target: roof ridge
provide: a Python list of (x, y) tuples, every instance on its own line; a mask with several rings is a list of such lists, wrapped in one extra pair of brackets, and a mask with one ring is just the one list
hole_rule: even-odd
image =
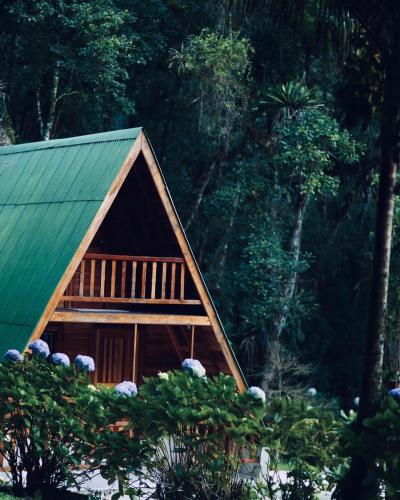
[(121, 140), (136, 139), (142, 130), (142, 127), (137, 127), (135, 128), (131, 128), (85, 135), (59, 139), (55, 139), (47, 141), (40, 141), (7, 146), (0, 147), (0, 156), (4, 155), (27, 152), (38, 150), (65, 147), (77, 145), (89, 144), (112, 141)]

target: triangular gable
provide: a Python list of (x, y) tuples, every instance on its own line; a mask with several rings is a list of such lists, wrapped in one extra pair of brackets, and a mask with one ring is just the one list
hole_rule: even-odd
[[(30, 314), (30, 323), (21, 325), (17, 323), (21, 307), (14, 312), (14, 323), (1, 322), (4, 318), (0, 308), (0, 349), (15, 347), (23, 349), (31, 339), (40, 337), (63, 294), (65, 289), (104, 219), (135, 162), (138, 154), (142, 152), (173, 231), (217, 340), (226, 361), (241, 390), (245, 389), (245, 381), (225, 334), (181, 225), (163, 176), (152, 149), (144, 133), (139, 131), (136, 135), (127, 131), (120, 131), (119, 142), (129, 141), (129, 148), (126, 143), (119, 146), (119, 155), (107, 149), (110, 141), (105, 142), (102, 153), (97, 150), (96, 161), (93, 156), (94, 142), (92, 151), (87, 152), (86, 161), (90, 163), (90, 173), (102, 186), (102, 199), (98, 188), (96, 196), (83, 185), (68, 199), (60, 203), (72, 203), (71, 212), (60, 216), (61, 228), (59, 232), (55, 230), (56, 225), (53, 221), (52, 231), (56, 234), (55, 241), (60, 241), (59, 246), (49, 248), (45, 238), (39, 260), (41, 264), (37, 270), (31, 269), (29, 288), (41, 285), (40, 272), (45, 273), (48, 281), (44, 291), (42, 301), (35, 304), (34, 311), (38, 315), (36, 325), (32, 325), (34, 315)], [(65, 169), (64, 157), (70, 155), (70, 165), (73, 158), (79, 158), (80, 151), (57, 152), (50, 157), (46, 148), (47, 164), (54, 165), (58, 162), (58, 169)], [(37, 194), (38, 205), (46, 203), (44, 192), (54, 192), (54, 179), (53, 186), (43, 186), (43, 182), (39, 182), (41, 194)], [(98, 170), (98, 163), (101, 157), (104, 165), (109, 160), (106, 180), (102, 179), (106, 172)], [(84, 145), (76, 138), (68, 140), (67, 149)], [(27, 309), (32, 307), (28, 286), (25, 297)], [(86, 178), (81, 174), (81, 182), (93, 182), (86, 171)], [(41, 172), (45, 171), (42, 157), (35, 159), (40, 162)], [(6, 325), (11, 325), (12, 329), (19, 335), (17, 340)], [(51, 141), (58, 144), (56, 148), (63, 147), (63, 140)], [(14, 276), (24, 279), (16, 267)], [(2, 231), (2, 220), (0, 211), (0, 231)], [(50, 203), (56, 204), (60, 200), (54, 199)], [(51, 214), (46, 224), (51, 225)], [(25, 151), (28, 145), (23, 145), (21, 149)], [(69, 198), (64, 190), (63, 198)], [(55, 255), (56, 249), (63, 255)], [(35, 217), (42, 217), (39, 211)], [(33, 198), (34, 191), (27, 200)], [(73, 227), (68, 230), (69, 222)], [(83, 203), (87, 203), (86, 209)]]

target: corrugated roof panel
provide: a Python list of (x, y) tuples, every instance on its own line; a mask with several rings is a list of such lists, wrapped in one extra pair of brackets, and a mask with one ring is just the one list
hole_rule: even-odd
[(23, 350), (55, 289), (95, 216), (112, 183), (121, 167), (141, 129), (129, 129), (104, 134), (0, 148), (0, 356), (6, 350), (13, 347)]

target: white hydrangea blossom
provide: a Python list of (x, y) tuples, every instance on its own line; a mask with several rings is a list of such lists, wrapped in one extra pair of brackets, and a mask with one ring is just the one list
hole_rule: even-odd
[(255, 386), (253, 386), (248, 389), (247, 394), (248, 394), (253, 398), (261, 401), (264, 402), (266, 401), (266, 395), (264, 391), (259, 387)]

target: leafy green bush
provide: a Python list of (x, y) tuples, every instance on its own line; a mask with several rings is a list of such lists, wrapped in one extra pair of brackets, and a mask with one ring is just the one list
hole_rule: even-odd
[(351, 418), (349, 424), (342, 430), (342, 454), (348, 457), (363, 456), (375, 457), (375, 468), (370, 474), (369, 480), (373, 481), (377, 481), (385, 492), (385, 498), (392, 499), (398, 499), (400, 495), (400, 389), (393, 389), (383, 400), (380, 408), (374, 417), (365, 419), (362, 426), (361, 433), (356, 427), (355, 420)]
[[(330, 480), (335, 470), (341, 465), (342, 461), (338, 453), (338, 430), (339, 424), (330, 410), (317, 406), (312, 405), (310, 401), (305, 399), (291, 399), (287, 397), (274, 399), (267, 404), (265, 422), (267, 430), (263, 444), (267, 449), (269, 456), (266, 476), (267, 494), (272, 498), (312, 500), (317, 492), (330, 488)], [(283, 482), (281, 472), (284, 468), (287, 472), (287, 480)]]
[(90, 386), (90, 380), (86, 371), (75, 366), (65, 366), (70, 363), (67, 357), (53, 355), (53, 364), (48, 361), (48, 345), (44, 343), (32, 347), (35, 354), (22, 356), (16, 351), (9, 351), (0, 365), (0, 441), (2, 445), (0, 453), (9, 465), (13, 492), (18, 495), (25, 493), (32, 496), (38, 492), (50, 492), (61, 487), (78, 486), (88, 472), (77, 468), (83, 462), (90, 466), (96, 467), (94, 452), (101, 435), (100, 431), (109, 421), (102, 399), (98, 395)]
[[(250, 498), (250, 486), (239, 476), (240, 458), (244, 450), (255, 450), (263, 434), (262, 418), (264, 414), (264, 404), (257, 394), (238, 394), (233, 377), (221, 375), (211, 379), (189, 373), (175, 371), (161, 374), (157, 377), (146, 379), (137, 398), (119, 397), (114, 400), (115, 414), (128, 419), (124, 434), (110, 436), (113, 450), (118, 448), (119, 464), (107, 461), (109, 478), (127, 480), (127, 474), (122, 470), (121, 465), (128, 471), (136, 471), (142, 482), (155, 485), (155, 497), (159, 499), (231, 499)], [(133, 431), (134, 439), (124, 438), (129, 430)], [(120, 492), (135, 491), (126, 487), (120, 487)], [(145, 467), (139, 471), (142, 460)]]

